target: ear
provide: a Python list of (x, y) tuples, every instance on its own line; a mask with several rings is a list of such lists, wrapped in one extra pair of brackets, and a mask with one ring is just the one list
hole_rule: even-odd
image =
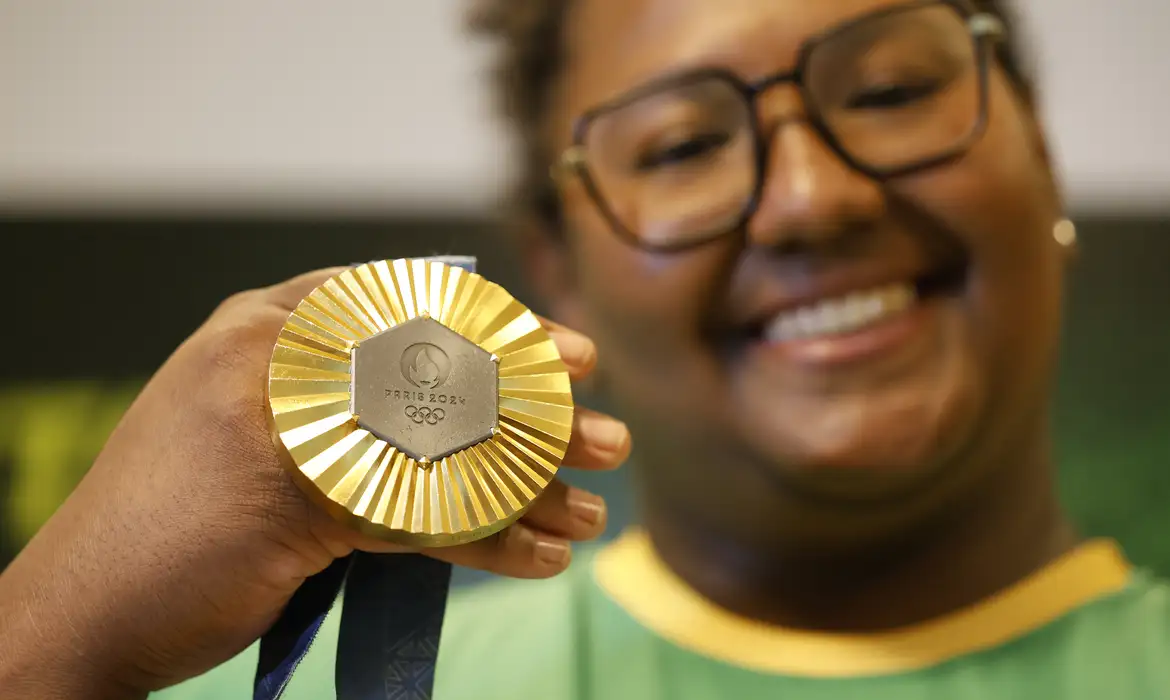
[(1052, 153), (1042, 119), (1034, 99), (1021, 99), (1021, 113), (1026, 122), (1029, 137), (1037, 152), (1037, 156), (1048, 177), (1052, 190), (1051, 194), (1058, 218), (1055, 222), (1052, 233), (1055, 240), (1064, 252), (1065, 260), (1074, 263), (1079, 252), (1079, 244), (1077, 240), (1075, 225), (1065, 216), (1066, 212), (1063, 192), (1057, 168), (1052, 158)]
[(519, 234), (521, 261), (531, 286), (552, 319), (569, 327), (587, 333), (584, 310), (580, 300), (569, 242), (564, 234), (549, 229), (548, 223), (532, 219), (525, 221)]

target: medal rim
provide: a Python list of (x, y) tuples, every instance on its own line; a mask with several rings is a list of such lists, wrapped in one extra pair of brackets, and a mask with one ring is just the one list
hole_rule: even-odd
[[(542, 323), (528, 333), (534, 338), (523, 347), (532, 347), (548, 341), (557, 366), (554, 371), (541, 370), (540, 375), (555, 376), (556, 382), (566, 387), (567, 405), (559, 406), (566, 410), (563, 445), (545, 444), (555, 459), (542, 467), (549, 476), (531, 497), (511, 491), (513, 497), (524, 496), (517, 508), (497, 519), (493, 511), (487, 521), (469, 529), (444, 532), (427, 532), (391, 526), (354, 512), (324, 491), (317, 482), (303, 471), (305, 460), (298, 462), (282, 436), (289, 431), (280, 429), (271, 391), (277, 365), (276, 354), (282, 346), (279, 338), (274, 344), (264, 383), (265, 416), (271, 438), (279, 457), (281, 465), (301, 491), (335, 520), (353, 530), (379, 540), (414, 548), (435, 548), (459, 545), (487, 538), (507, 528), (522, 517), (556, 477), (572, 434), (572, 419), (576, 411), (567, 369)], [(479, 284), (485, 288), (476, 300), (486, 297), (506, 300), (505, 307), (517, 309), (516, 317), (535, 314), (501, 286), (476, 273), (439, 261), (416, 258), (404, 258), (372, 262), (351, 268), (332, 277), (304, 297), (282, 325), (281, 339), (314, 294), (334, 283), (344, 282), (344, 278), (360, 279), (361, 271), (376, 275), (378, 265), (397, 273), (418, 274), (421, 267), (424, 275), (439, 274), (446, 280), (453, 273), (466, 278), (465, 284)], [(408, 321), (428, 317), (494, 356), (492, 351), (427, 311), (419, 312), (420, 303), (412, 309), (404, 309), (406, 317), (374, 332), (356, 334), (344, 352), (351, 373), (345, 394), (348, 434), (361, 429), (352, 410), (354, 348), (370, 338)], [(504, 438), (498, 434), (456, 452), (427, 468), (436, 470), (440, 461), (463, 458), (476, 447)], [(496, 388), (497, 424), (503, 427), (504, 419), (501, 411), (505, 390), (501, 382)], [(464, 506), (464, 517), (470, 525), (470, 506)], [(523, 468), (515, 458), (506, 466)], [(397, 509), (393, 502), (384, 510), (388, 513)], [(390, 454), (398, 449), (388, 443)], [(499, 454), (512, 455), (504, 450)]]

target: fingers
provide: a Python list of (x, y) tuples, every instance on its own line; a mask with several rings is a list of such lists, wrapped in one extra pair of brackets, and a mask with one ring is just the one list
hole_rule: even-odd
[(572, 380), (577, 381), (584, 379), (592, 372), (596, 363), (597, 353), (594, 343), (586, 336), (547, 319), (541, 318), (542, 324), (556, 345), (564, 363)]
[(424, 550), (424, 554), (455, 564), (510, 577), (531, 579), (551, 577), (564, 571), (571, 561), (571, 550), (567, 541), (557, 536), (541, 532), (521, 521), (488, 538), (457, 547)]
[(345, 272), (349, 267), (335, 267), (305, 273), (289, 280), (272, 286), (264, 290), (266, 300), (290, 313), (295, 310), (299, 303), (315, 289), (331, 278)]
[(516, 578), (547, 578), (563, 572), (571, 561), (571, 542), (592, 540), (603, 534), (607, 521), (607, 509), (603, 499), (589, 492), (571, 486), (554, 479), (519, 522), (489, 538), (457, 547), (426, 550), (426, 554), (455, 564)]
[[(630, 451), (630, 433), (625, 424), (601, 413), (578, 407), (574, 419), (573, 435), (564, 461), (570, 466), (586, 469), (614, 469), (626, 460)], [(597, 353), (595, 345), (588, 337), (550, 320), (541, 318), (542, 323), (556, 344), (572, 380), (579, 381), (588, 377), (596, 365)]]
[(571, 542), (591, 540), (603, 534), (607, 519), (605, 502), (597, 496), (554, 479), (520, 521), (501, 532), (488, 538), (457, 547), (425, 550), (425, 554), (459, 565), (516, 578), (547, 578), (563, 572), (571, 561)]
[(533, 504), (522, 519), (523, 523), (546, 533), (574, 541), (584, 541), (593, 539), (603, 534), (607, 519), (607, 510), (604, 500), (595, 494), (570, 486), (559, 480), (554, 480)]
[(572, 435), (563, 462), (570, 467), (592, 470), (610, 470), (618, 467), (628, 458), (631, 448), (631, 436), (629, 430), (625, 424), (605, 414), (579, 406), (575, 409)]
[[(603, 534), (607, 520), (607, 508), (602, 498), (554, 479), (521, 520), (504, 531), (485, 539), (460, 546), (426, 549), (424, 554), (455, 564), (507, 576), (522, 578), (543, 578), (558, 574), (568, 566), (571, 558), (570, 542), (592, 540)], [(321, 523), (321, 527), (329, 530), (334, 537), (357, 549), (380, 553), (393, 553), (407, 551), (406, 547), (374, 540), (332, 523)]]
[(544, 578), (563, 572), (571, 561), (570, 542), (593, 540), (604, 532), (608, 513), (603, 499), (584, 490), (569, 486), (562, 481), (554, 480), (520, 521), (492, 537), (455, 548), (430, 550), (428, 554), (457, 564), (516, 578)]

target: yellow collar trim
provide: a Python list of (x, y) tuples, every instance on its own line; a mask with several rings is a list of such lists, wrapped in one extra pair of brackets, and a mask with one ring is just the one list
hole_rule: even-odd
[(665, 566), (642, 531), (630, 531), (598, 553), (593, 572), (601, 588), (633, 618), (668, 641), (698, 654), (755, 671), (795, 676), (837, 678), (892, 674), (925, 668), (968, 654), (998, 646), (1040, 628), (1086, 603), (1126, 587), (1132, 569), (1115, 543), (1104, 540), (1090, 541), (1011, 588), (990, 599), (937, 620), (891, 632), (864, 635), (807, 632), (771, 626), (734, 615), (699, 596)]

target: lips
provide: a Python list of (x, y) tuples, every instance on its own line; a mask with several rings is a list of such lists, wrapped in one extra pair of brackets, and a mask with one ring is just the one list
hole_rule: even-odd
[(745, 324), (747, 349), (783, 358), (811, 368), (851, 364), (888, 351), (908, 340), (924, 328), (934, 298), (961, 293), (965, 286), (968, 266), (966, 259), (957, 259), (924, 271), (886, 265), (884, 272), (868, 261), (864, 267), (845, 264), (787, 278), (777, 276), (761, 287), (771, 291), (765, 302), (754, 306), (753, 320)]
[(941, 263), (925, 270), (921, 268), (897, 270), (892, 265), (884, 272), (872, 269), (856, 270), (843, 266), (822, 272), (779, 278), (756, 298), (760, 300), (749, 306), (741, 324), (754, 335), (772, 342), (803, 339), (811, 335), (847, 332), (905, 310), (916, 301), (942, 295), (960, 293), (965, 286), (969, 262), (964, 258)]
[(849, 294), (823, 300), (794, 309), (780, 312), (764, 325), (762, 333), (764, 339), (769, 342), (785, 342), (854, 332), (894, 317), (910, 308), (916, 300), (917, 292), (915, 286), (907, 282), (886, 285), (867, 290), (854, 291)]

